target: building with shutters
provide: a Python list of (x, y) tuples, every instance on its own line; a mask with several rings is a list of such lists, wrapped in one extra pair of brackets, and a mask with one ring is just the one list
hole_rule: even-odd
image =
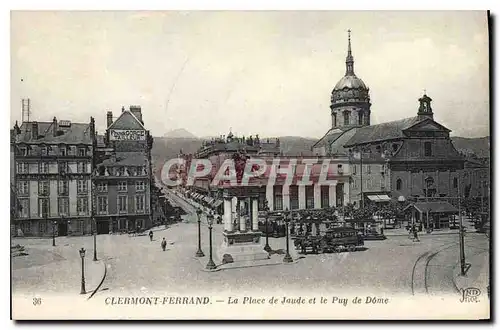
[(11, 133), (12, 152), (11, 156), (12, 168), (12, 184), (18, 205), (13, 220), (14, 234), (20, 229), (25, 236), (80, 235), (92, 233), (91, 212), (91, 168), (94, 151), (93, 142), (95, 135), (95, 121), (91, 117), (89, 123), (75, 123), (65, 120), (58, 121), (55, 116), (51, 122), (39, 122), (35, 121), (23, 122), (20, 126), (16, 123)]

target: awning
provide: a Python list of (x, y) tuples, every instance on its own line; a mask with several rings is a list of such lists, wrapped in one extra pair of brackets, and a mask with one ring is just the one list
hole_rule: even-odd
[(387, 202), (391, 200), (391, 198), (387, 195), (368, 195), (367, 198), (372, 201), (377, 202)]
[(458, 213), (458, 209), (449, 203), (447, 202), (418, 202), (412, 204), (405, 208), (405, 210), (406, 210), (413, 207), (418, 211), (422, 213)]

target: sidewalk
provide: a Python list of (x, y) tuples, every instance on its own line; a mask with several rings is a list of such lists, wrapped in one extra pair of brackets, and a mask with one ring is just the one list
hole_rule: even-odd
[[(36, 294), (49, 293), (72, 294), (79, 295), (81, 288), (82, 266), (82, 261), (77, 250), (59, 246), (55, 247), (29, 246), (24, 249), (29, 255), (16, 257), (12, 257), (12, 284), (13, 294), (35, 293)], [(86, 251), (85, 264), (85, 288), (87, 293), (86, 297), (92, 293), (98, 286), (104, 277), (105, 269), (105, 265), (102, 260), (92, 261), (94, 251), (90, 249)]]
[(481, 290), (481, 295), (486, 297), (490, 279), (489, 272), (489, 251), (483, 251), (467, 258), (466, 254), (466, 262), (471, 265), (465, 276), (461, 276), (460, 271), (460, 266), (459, 262), (454, 268), (453, 271), (454, 277), (453, 279), (455, 284), (459, 290), (470, 288), (476, 288)]

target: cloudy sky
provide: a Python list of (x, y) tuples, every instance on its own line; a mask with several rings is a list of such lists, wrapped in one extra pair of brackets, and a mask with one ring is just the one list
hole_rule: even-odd
[(369, 86), (372, 102), (372, 123), (379, 123), (415, 115), (424, 88), (433, 100), (435, 119), (453, 131), (453, 135), (476, 137), (489, 135), (489, 66), (487, 18), (485, 12), (374, 12), (310, 11), (238, 12), (12, 12), (11, 19), (11, 124), (21, 119), (21, 97), (31, 98), (33, 120), (50, 120), (54, 117), (76, 121), (88, 121), (90, 116), (95, 116), (98, 130), (103, 132), (107, 110), (112, 110), (117, 117), (123, 105), (141, 105), (146, 126), (157, 136), (173, 129), (183, 128), (198, 136), (225, 135), (230, 128), (238, 134), (247, 135), (321, 137), (331, 126), (329, 103), (332, 88), (344, 74), (348, 29), (352, 29), (352, 43), (356, 74)]

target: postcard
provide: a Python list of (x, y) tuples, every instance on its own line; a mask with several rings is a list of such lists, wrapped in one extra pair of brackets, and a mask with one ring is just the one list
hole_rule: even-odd
[(10, 210), (12, 320), (490, 320), (490, 219), (491, 197), (489, 12), (483, 11), (11, 11)]

